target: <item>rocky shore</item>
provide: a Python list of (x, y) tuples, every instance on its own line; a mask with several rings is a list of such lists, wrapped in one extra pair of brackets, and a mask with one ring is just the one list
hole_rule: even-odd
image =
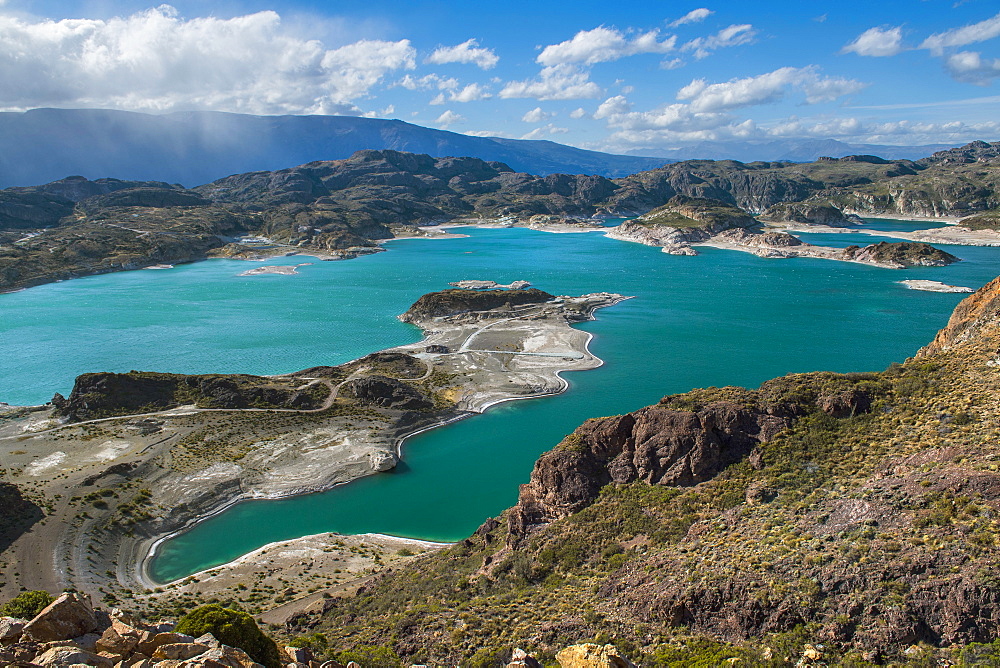
[[(167, 374), (92, 374), (79, 380), (73, 394), (53, 405), (5, 413), (0, 425), (0, 443), (7, 451), (5, 479), (23, 504), (40, 510), (28, 526), (3, 527), (8, 574), (2, 594), (23, 587), (55, 591), (69, 586), (98, 596), (121, 587), (153, 587), (140, 566), (153, 543), (243, 499), (280, 497), (320, 490), (396, 466), (402, 441), (410, 434), (471, 415), (501, 401), (554, 394), (567, 388), (560, 372), (593, 368), (602, 363), (587, 350), (590, 334), (571, 328), (570, 323), (592, 319), (594, 310), (615, 304), (626, 297), (603, 293), (573, 297), (554, 297), (538, 290), (448, 291), (423, 297), (405, 316), (425, 331), (424, 340), (334, 367), (321, 366), (278, 377), (183, 376)], [(459, 306), (453, 293), (463, 293), (472, 305)]]

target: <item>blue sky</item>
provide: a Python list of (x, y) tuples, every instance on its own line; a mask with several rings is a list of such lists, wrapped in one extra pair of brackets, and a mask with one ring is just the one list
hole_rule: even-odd
[(167, 5), (128, 1), (0, 0), (0, 110), (21, 110), (40, 106), (113, 108), (152, 112), (204, 109), (261, 114), (341, 113), (393, 118), (469, 134), (546, 139), (589, 148), (619, 152), (680, 146), (691, 142), (815, 138), (902, 145), (1000, 139), (1000, 8), (994, 0), (912, 0), (822, 3), (786, 2), (425, 2), (343, 2), (238, 0), (206, 3), (177, 0)]

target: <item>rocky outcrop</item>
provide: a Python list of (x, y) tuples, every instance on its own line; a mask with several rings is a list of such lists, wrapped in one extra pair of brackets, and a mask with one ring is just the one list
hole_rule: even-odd
[(401, 381), (381, 375), (372, 375), (351, 380), (343, 385), (340, 391), (348, 395), (353, 395), (361, 404), (405, 410), (430, 410), (434, 403), (413, 387)]
[(792, 423), (790, 412), (779, 410), (770, 412), (728, 401), (717, 401), (695, 410), (679, 410), (665, 406), (651, 406), (623, 416), (588, 421), (537, 461), (528, 484), (522, 485), (518, 502), (508, 513), (509, 536), (516, 543), (534, 527), (563, 518), (590, 504), (608, 483), (624, 484), (639, 480), (652, 485), (690, 486), (711, 478), (724, 468), (748, 456), (755, 447), (769, 440)]
[(780, 203), (772, 206), (758, 217), (760, 221), (778, 223), (793, 223), (832, 226), (836, 227), (853, 225), (862, 222), (856, 215), (845, 215), (843, 211), (831, 205), (806, 202), (796, 202), (794, 203)]
[(998, 277), (958, 304), (946, 326), (938, 332), (933, 341), (918, 352), (916, 357), (924, 357), (947, 351), (966, 342), (974, 339), (981, 333), (996, 326), (1000, 318), (1000, 277)]
[(91, 215), (98, 212), (102, 209), (113, 207), (139, 207), (160, 208), (196, 206), (209, 206), (211, 202), (203, 198), (197, 192), (177, 188), (149, 187), (137, 187), (117, 190), (105, 195), (97, 195), (84, 200), (77, 205), (81, 211)]
[(911, 266), (944, 266), (959, 261), (957, 257), (928, 244), (920, 242), (880, 242), (865, 247), (851, 246), (844, 249), (843, 254), (844, 258), (853, 261), (871, 263), (896, 268), (903, 268)]
[(123, 374), (104, 372), (83, 374), (77, 378), (70, 396), (66, 399), (57, 396), (52, 399), (58, 414), (75, 421), (117, 415), (157, 411), (192, 403), (204, 408), (283, 408), (310, 410), (320, 407), (330, 390), (324, 386), (303, 387), (297, 382), (272, 380), (262, 377), (238, 374), (189, 375), (134, 371)]
[(487, 311), (503, 307), (508, 308), (529, 304), (536, 304), (553, 300), (553, 295), (534, 288), (529, 289), (495, 290), (478, 291), (459, 289), (451, 289), (422, 295), (404, 314), (398, 317), (404, 322), (412, 323), (436, 317), (447, 316), (479, 311)]
[(757, 221), (747, 213), (722, 201), (682, 196), (675, 196), (665, 205), (611, 229), (606, 235), (611, 238), (662, 247), (664, 251), (672, 254), (691, 255), (697, 254), (689, 246), (728, 230), (749, 228), (757, 225)]
[(61, 196), (46, 193), (32, 192), (20, 192), (0, 191), (0, 229), (33, 229), (57, 226), (61, 219), (71, 214), (74, 206), (73, 202)]

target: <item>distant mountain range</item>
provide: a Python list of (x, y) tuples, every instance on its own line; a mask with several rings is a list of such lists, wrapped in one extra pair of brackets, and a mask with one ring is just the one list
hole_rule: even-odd
[(155, 180), (194, 186), (237, 173), (280, 169), (319, 160), (343, 159), (362, 149), (390, 149), (436, 156), (466, 156), (505, 163), (515, 170), (540, 175), (556, 173), (593, 174), (615, 178), (650, 169), (671, 161), (653, 157), (621, 156), (580, 149), (551, 142), (475, 137), (413, 125), (402, 121), (341, 116), (256, 116), (215, 112), (185, 112), (157, 115), (109, 110), (34, 109), (26, 112), (0, 112), (0, 188), (45, 183), (71, 175), (144, 181)]
[(951, 148), (956, 144), (933, 144), (913, 146), (901, 146), (866, 144), (851, 144), (831, 139), (791, 139), (764, 141), (731, 141), (723, 142), (703, 141), (675, 149), (663, 149), (647, 148), (628, 151), (629, 155), (658, 157), (678, 161), (695, 159), (736, 160), (743, 162), (770, 161), (812, 162), (821, 157), (839, 158), (851, 155), (873, 155), (889, 160), (905, 159), (918, 160), (939, 151)]
[(387, 149), (438, 156), (463, 156), (503, 162), (517, 171), (540, 175), (560, 173), (621, 177), (681, 160), (696, 159), (810, 162), (822, 156), (837, 157), (865, 153), (888, 159), (919, 159), (951, 145), (897, 146), (849, 144), (834, 140), (790, 140), (731, 142), (703, 142), (676, 149), (641, 149), (624, 156), (586, 150), (547, 141), (471, 136), (418, 126), (403, 121), (342, 116), (257, 116), (217, 112), (181, 112), (159, 115), (112, 110), (76, 109), (37, 109), (24, 112), (0, 112), (0, 188), (41, 184), (74, 175), (144, 181), (155, 180), (194, 186), (237, 173), (276, 170), (315, 161), (347, 158), (360, 149)]

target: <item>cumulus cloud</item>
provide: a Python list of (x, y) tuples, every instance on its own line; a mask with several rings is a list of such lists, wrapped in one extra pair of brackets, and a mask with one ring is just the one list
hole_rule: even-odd
[(843, 47), (842, 53), (852, 52), (862, 56), (880, 57), (893, 56), (904, 50), (902, 43), (902, 27), (883, 29), (874, 27), (865, 31), (853, 41)]
[(543, 68), (538, 78), (533, 80), (517, 81), (508, 82), (499, 93), (500, 98), (535, 98), (543, 101), (594, 98), (601, 96), (602, 90), (596, 83), (589, 80), (589, 73), (570, 65), (557, 65)]
[(427, 63), (436, 64), (459, 63), (474, 64), (484, 70), (492, 69), (499, 61), (499, 57), (491, 49), (480, 47), (477, 40), (470, 39), (462, 43), (454, 46), (437, 48), (426, 60)]
[(581, 63), (592, 65), (597, 63), (614, 61), (624, 57), (645, 53), (667, 53), (675, 48), (676, 36), (668, 36), (660, 40), (659, 32), (655, 30), (640, 34), (630, 40), (624, 33), (614, 29), (600, 26), (592, 30), (579, 32), (571, 39), (557, 44), (546, 46), (535, 60), (546, 67), (564, 64)]
[(429, 74), (418, 78), (408, 74), (394, 84), (410, 90), (452, 90), (458, 87), (459, 83), (457, 79), (449, 77), (445, 78), (435, 74)]
[(671, 27), (676, 27), (684, 24), (701, 22), (714, 12), (706, 8), (700, 8), (691, 11), (682, 17), (668, 24)]
[(526, 140), (540, 139), (551, 135), (562, 134), (569, 132), (568, 128), (557, 127), (550, 123), (534, 129), (521, 137), (521, 139)]
[(955, 79), (962, 81), (979, 85), (987, 85), (995, 78), (1000, 77), (1000, 59), (984, 59), (979, 52), (961, 52), (950, 55), (945, 62), (946, 68)]
[(570, 118), (575, 119), (579, 119), (585, 117), (587, 114), (585, 110), (581, 107), (574, 110), (569, 114)]
[(610, 128), (615, 128), (605, 149), (623, 150), (629, 148), (662, 144), (668, 141), (677, 142), (750, 138), (766, 135), (767, 131), (760, 129), (753, 120), (736, 118), (731, 112), (740, 108), (771, 103), (782, 98), (790, 91), (799, 91), (808, 103), (827, 101), (860, 89), (864, 84), (851, 80), (823, 76), (813, 67), (783, 68), (758, 76), (718, 83), (697, 79), (678, 91), (677, 98), (682, 101), (646, 111), (632, 111), (627, 99), (620, 95), (606, 99), (594, 114), (594, 119), (604, 119)]
[(827, 101), (861, 90), (867, 85), (854, 80), (824, 77), (818, 74), (814, 66), (800, 68), (786, 67), (764, 74), (722, 83), (710, 84), (703, 79), (694, 80), (677, 92), (677, 99), (690, 101), (690, 107), (695, 113), (723, 111), (775, 102), (781, 99), (789, 88), (800, 88), (806, 95), (806, 101), (811, 104)]
[(0, 108), (14, 109), (47, 106), (103, 107), (155, 111), (182, 109), (208, 109), (250, 113), (359, 113), (353, 102), (364, 97), (392, 71), (415, 68), (415, 51), (408, 41), (363, 40), (331, 49), (316, 40), (303, 39), (282, 25), (278, 13), (269, 10), (228, 19), (209, 17), (184, 20), (173, 7), (162, 5), (154, 9), (108, 20), (69, 19), (57, 21), (0, 16)]
[(594, 114), (592, 118), (599, 120), (621, 115), (630, 111), (631, 106), (623, 95), (619, 95), (607, 99), (600, 105)]
[(664, 60), (660, 64), (660, 68), (666, 70), (670, 70), (677, 69), (681, 67), (685, 64), (683, 60), (678, 58)]
[(702, 59), (710, 55), (712, 51), (723, 48), (749, 44), (753, 42), (757, 33), (750, 24), (733, 24), (713, 35), (697, 38), (686, 43), (681, 47), (682, 51), (693, 51), (696, 58)]
[(929, 50), (935, 55), (943, 55), (944, 49), (951, 47), (959, 47), (988, 40), (1000, 36), (1000, 12), (997, 15), (989, 19), (973, 24), (931, 35), (923, 41), (920, 47)]
[(465, 121), (465, 118), (449, 109), (444, 112), (433, 122), (443, 128), (446, 128), (452, 125)]
[(549, 119), (555, 116), (555, 114), (543, 111), (541, 107), (537, 107), (527, 112), (522, 116), (522, 121), (528, 123), (539, 123)]

